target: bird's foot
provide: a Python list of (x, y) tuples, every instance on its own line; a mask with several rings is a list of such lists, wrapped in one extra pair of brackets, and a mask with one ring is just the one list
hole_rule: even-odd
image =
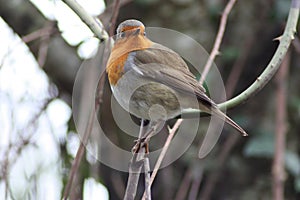
[(147, 137), (145, 138), (140, 138), (134, 141), (135, 144), (133, 148), (132, 149), (132, 153), (134, 154), (139, 153), (140, 149), (143, 148), (145, 149), (145, 153), (148, 154), (149, 152), (149, 138)]

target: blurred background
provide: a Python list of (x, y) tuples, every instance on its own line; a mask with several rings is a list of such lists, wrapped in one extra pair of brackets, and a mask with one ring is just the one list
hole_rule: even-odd
[[(82, 64), (87, 64), (86, 59), (95, 59), (99, 41), (69, 8), (60, 1), (54, 0), (0, 0), (0, 155), (0, 199), (61, 199), (68, 179), (70, 169), (80, 142), (72, 116), (72, 92), (77, 71)], [(284, 199), (300, 199), (300, 89), (300, 44), (298, 27), (296, 35), (282, 64), (283, 70), (272, 79), (263, 90), (244, 104), (228, 111), (229, 115), (249, 133), (249, 138), (242, 138), (227, 125), (213, 150), (206, 158), (201, 160), (197, 157), (201, 136), (197, 136), (193, 144), (180, 159), (159, 171), (152, 190), (153, 199), (211, 199), (215, 200), (228, 199), (274, 199), (274, 178), (279, 177), (283, 181)], [(237, 1), (229, 15), (228, 22), (220, 49), (220, 54), (215, 61), (224, 81), (228, 99), (238, 94), (247, 88), (265, 68), (274, 54), (279, 42), (273, 40), (283, 34), (291, 0), (253, 0), (251, 1)], [(116, 24), (130, 18), (140, 19), (146, 26), (169, 28), (185, 34), (195, 39), (210, 53), (217, 33), (221, 15), (227, 0), (131, 0), (121, 0)], [(110, 168), (97, 161), (87, 152), (80, 164), (80, 169), (74, 182), (70, 199), (123, 199), (128, 174)], [(78, 1), (89, 13), (102, 21), (106, 30), (112, 29), (111, 21), (115, 0), (84, 0)], [(130, 150), (134, 138), (122, 140), (122, 131), (115, 125), (109, 106), (104, 106), (99, 118), (112, 141), (120, 143)], [(278, 173), (274, 159), (279, 154), (284, 154), (284, 159), (280, 162), (284, 169)], [(108, 86), (104, 91), (103, 104), (110, 101), (110, 92)], [(138, 189), (138, 197), (144, 192), (142, 180)], [(276, 141), (276, 133), (283, 136)]]

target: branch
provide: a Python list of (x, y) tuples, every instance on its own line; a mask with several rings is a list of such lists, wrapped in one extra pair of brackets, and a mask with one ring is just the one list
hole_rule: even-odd
[[(252, 97), (264, 87), (270, 80), (274, 75), (278, 69), (283, 59), (284, 58), (292, 40), (294, 39), (294, 35), (296, 31), (297, 24), (299, 15), (300, 0), (292, 0), (288, 18), (286, 26), (283, 35), (279, 39), (280, 43), (275, 53), (270, 62), (266, 68), (259, 77), (255, 80), (253, 84), (247, 88), (247, 89), (237, 96), (229, 100), (217, 105), (222, 110), (229, 109), (235, 107), (240, 104), (245, 102)], [(183, 114), (191, 116), (200, 112), (193, 110), (192, 111), (188, 111)]]
[[(43, 68), (46, 61), (50, 40), (50, 38), (51, 34), (44, 34), (46, 35), (41, 35), (40, 39), (40, 43), (38, 53), (37, 60), (40, 68)], [(46, 28), (50, 27), (50, 33), (53, 32), (54, 28), (54, 23), (51, 21), (46, 23), (45, 28)]]
[(169, 135), (166, 141), (160, 154), (156, 163), (153, 171), (151, 175), (150, 182), (148, 186), (148, 188), (146, 188), (144, 193), (143, 196), (142, 200), (145, 200), (147, 195), (146, 191), (150, 189), (153, 183), (159, 169), (159, 167), (160, 167), (164, 157), (165, 157), (167, 150), (168, 149), (175, 134), (177, 129), (178, 129), (180, 125), (183, 121), (183, 119), (178, 119), (174, 125), (172, 129), (169, 130)]
[(210, 197), (213, 192), (215, 188), (215, 186), (222, 171), (222, 167), (223, 167), (226, 160), (231, 150), (238, 140), (240, 138), (238, 134), (231, 134), (227, 139), (222, 147), (218, 156), (215, 163), (217, 163), (216, 169), (209, 175), (203, 188), (202, 189), (202, 194), (201, 194), (199, 199), (203, 200), (207, 200), (211, 199)]
[[(84, 132), (84, 134), (75, 158), (71, 168), (68, 181), (63, 195), (63, 199), (68, 199), (72, 186), (73, 181), (79, 168), (79, 166), (85, 151), (85, 146), (91, 133), (95, 117), (95, 113), (91, 112), (88, 119), (88, 123)], [(105, 41), (109, 39), (108, 33), (105, 30), (101, 22), (95, 19), (86, 12), (76, 1), (72, 0), (63, 0), (80, 18), (90, 29), (98, 38), (101, 42)], [(97, 113), (100, 107), (100, 104), (102, 100), (102, 92), (101, 94), (97, 100), (95, 106), (95, 112)], [(98, 86), (97, 91), (101, 91), (102, 86), (99, 86), (104, 84), (104, 80), (101, 79)], [(101, 64), (105, 63), (107, 59), (103, 58), (103, 63)]]
[[(142, 166), (144, 162), (140, 160), (137, 160), (137, 155), (141, 153), (135, 153), (132, 158), (131, 163), (130, 161), (129, 173), (126, 190), (124, 197), (124, 200), (134, 200), (135, 198), (138, 185), (139, 179), (141, 172)], [(143, 149), (142, 147), (141, 149)]]
[[(230, 134), (223, 145), (222, 146), (216, 159), (216, 168), (207, 176), (204, 187), (203, 186), (200, 198), (200, 199), (205, 200), (210, 199), (210, 197), (219, 178), (222, 172), (222, 168), (232, 149), (235, 145), (240, 137), (236, 134)], [(233, 66), (231, 70), (231, 72), (227, 80), (225, 87), (227, 92), (227, 96), (230, 98), (232, 96), (237, 84), (243, 69), (246, 62), (246, 59), (250, 52), (254, 37), (251, 36), (249, 39), (247, 39), (244, 45), (244, 50), (245, 50), (241, 56), (237, 59)]]
[[(86, 128), (83, 135), (82, 140), (78, 149), (73, 163), (72, 164), (71, 170), (69, 176), (63, 196), (63, 199), (66, 200), (68, 199), (72, 186), (72, 185), (80, 164), (85, 151), (85, 147), (87, 143), (92, 130), (93, 124), (95, 117), (96, 114), (95, 113), (91, 111), (90, 114)], [(99, 105), (101, 105), (97, 103), (95, 108), (95, 112), (97, 113), (99, 108)]]
[[(230, 0), (227, 4), (222, 15), (218, 33), (216, 39), (213, 49), (205, 66), (201, 78), (199, 82), (202, 84), (203, 83), (210, 68), (215, 58), (219, 51), (218, 49), (219, 49), (224, 33), (228, 15), (230, 12), (236, 0)], [(158, 170), (162, 162), (168, 148), (177, 130), (180, 126), (183, 121), (183, 119), (178, 119), (172, 129), (169, 130), (169, 135), (167, 139), (160, 155), (155, 165), (151, 178), (149, 186), (150, 188), (156, 176)], [(144, 191), (143, 200), (145, 199), (145, 197), (146, 193)]]
[(30, 34), (23, 36), (22, 35), (22, 39), (24, 43), (28, 43), (34, 40), (48, 36), (49, 37), (53, 34), (57, 33), (58, 31), (56, 27), (55, 27), (53, 22), (52, 22), (48, 24), (42, 28), (30, 33)]
[[(272, 59), (264, 71), (249, 88), (236, 97), (219, 105), (220, 109), (232, 108), (244, 102), (253, 96), (259, 91), (268, 83), (275, 73), (279, 67), (281, 62), (285, 55), (291, 42), (294, 38), (294, 34), (296, 31), (296, 27), (299, 15), (300, 0), (292, 0), (291, 7), (285, 30), (281, 38), (280, 39), (280, 43)], [(108, 39), (108, 34), (105, 32), (101, 23), (97, 23), (94, 18), (90, 17), (75, 1), (71, 0), (62, 0), (67, 4), (74, 10), (77, 14), (89, 27), (101, 41)], [(151, 186), (156, 175), (158, 169), (161, 163), (160, 159), (164, 158), (163, 152), (165, 147), (168, 148), (167, 141), (159, 158), (156, 164), (155, 169), (152, 174), (149, 187)], [(167, 140), (172, 140), (172, 132), (176, 132), (177, 128), (174, 126)], [(215, 55), (213, 58), (217, 55), (220, 43), (216, 41)], [(189, 112), (183, 113), (188, 115), (190, 114), (197, 113), (199, 112), (191, 111)], [(223, 17), (224, 16), (227, 20), (227, 16), (224, 9)], [(220, 30), (221, 40), (224, 31)], [(175, 123), (180, 125), (181, 121), (179, 120)], [(229, 6), (225, 8), (227, 8), (230, 10), (232, 6)], [(229, 1), (234, 3), (236, 1)], [(226, 23), (222, 26), (225, 27)], [(203, 76), (205, 75), (203, 71)]]
[(192, 170), (190, 166), (186, 171), (181, 180), (181, 185), (180, 183), (179, 189), (178, 189), (174, 199), (177, 200), (184, 200), (187, 194), (190, 184), (192, 180)]
[(286, 54), (291, 42), (294, 38), (294, 35), (296, 31), (297, 22), (298, 22), (300, 4), (300, 0), (292, 0), (288, 18), (286, 26), (283, 35), (279, 38), (280, 43), (275, 53), (270, 62), (266, 68), (263, 72), (255, 81), (252, 85), (239, 95), (230, 100), (218, 105), (222, 109), (228, 108), (226, 109), (232, 108), (246, 101), (252, 97), (266, 85), (274, 75), (278, 69), (282, 61)]
[(111, 21), (109, 25), (109, 35), (112, 36), (114, 35), (115, 29), (117, 18), (119, 12), (120, 6), (120, 0), (115, 0), (115, 2), (113, 10), (112, 14), (113, 13), (110, 21)]
[(91, 16), (83, 9), (81, 5), (80, 5), (74, 0), (61, 0), (65, 3), (77, 14), (80, 18), (90, 29), (98, 38), (101, 42), (102, 42), (108, 39), (109, 37), (108, 33), (105, 30), (102, 24), (99, 20), (97, 20)]
[(37, 124), (40, 117), (45, 111), (48, 107), (51, 102), (56, 99), (57, 95), (58, 94), (53, 94), (53, 95), (44, 101), (43, 104), (37, 113), (33, 115), (33, 116), (30, 120), (25, 127), (17, 131), (18, 138), (17, 141), (12, 141), (10, 140), (9, 144), (6, 150), (4, 150), (4, 155), (5, 155), (3, 160), (0, 160), (0, 180), (2, 179), (4, 180), (5, 188), (5, 199), (8, 199), (8, 195), (10, 194), (10, 197), (13, 198), (9, 183), (9, 174), (11, 169), (21, 155), (24, 149), (28, 146), (33, 144), (32, 139), (34, 137), (35, 131), (32, 131), (29, 135), (25, 135), (24, 132), (29, 132), (28, 130), (33, 127), (36, 127), (36, 123)]
[(203, 71), (201, 77), (199, 81), (201, 85), (202, 85), (213, 63), (216, 56), (219, 55), (219, 50), (221, 42), (222, 41), (225, 30), (226, 25), (228, 16), (232, 8), (236, 1), (237, 0), (230, 0), (227, 4), (223, 12), (220, 23), (219, 28), (215, 41), (213, 48), (210, 54)]
[[(218, 156), (217, 160), (218, 166), (223, 166), (224, 163), (230, 151), (235, 144), (238, 140), (238, 136), (236, 134), (232, 134), (226, 141), (221, 150), (221, 154)], [(298, 0), (297, 1), (293, 1), (292, 4), (286, 28), (285, 29), (285, 34), (281, 37), (287, 37), (287, 30), (295, 30), (294, 28), (296, 27), (298, 16), (297, 12), (299, 12), (299, 7), (300, 1)], [(207, 183), (203, 189), (203, 192), (201, 196), (201, 199), (209, 199), (211, 194), (214, 190), (214, 186), (216, 183), (220, 174), (220, 170), (216, 169), (207, 179)], [(290, 41), (293, 38), (293, 31), (289, 31), (291, 32), (291, 37)], [(291, 15), (292, 10), (292, 8), (294, 13), (292, 14)], [(233, 93), (229, 92), (229, 96)], [(291, 21), (293, 17), (294, 18), (292, 23)], [(232, 88), (231, 92), (234, 90)], [(227, 102), (223, 103), (226, 104)], [(225, 105), (223, 108), (226, 107)]]
[(150, 179), (151, 181), (150, 174), (150, 164), (148, 156), (145, 156), (143, 165), (144, 167), (145, 184), (145, 196), (146, 196), (145, 200), (151, 200), (151, 194)]
[(277, 103), (276, 107), (277, 109), (276, 115), (275, 140), (275, 151), (273, 165), (272, 169), (273, 179), (273, 200), (284, 200), (284, 186), (285, 174), (284, 170), (285, 162), (284, 156), (285, 152), (285, 145), (287, 128), (286, 127), (286, 122), (287, 118), (286, 107), (287, 101), (286, 103), (287, 89), (287, 78), (288, 70), (290, 63), (290, 54), (287, 54), (277, 75), (277, 93), (276, 97)]
[[(134, 198), (135, 198), (138, 185), (139, 178), (141, 173), (142, 166), (144, 162), (141, 160), (145, 153), (144, 148), (139, 148), (138, 153), (134, 152), (133, 156), (130, 163), (129, 170), (129, 174), (127, 183), (126, 190), (124, 197), (124, 200), (134, 200)], [(144, 125), (144, 121), (142, 118), (141, 122), (139, 134), (139, 138), (143, 138), (142, 137), (145, 133)]]

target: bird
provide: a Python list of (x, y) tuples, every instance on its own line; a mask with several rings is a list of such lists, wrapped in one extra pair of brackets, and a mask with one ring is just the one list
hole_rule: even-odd
[(144, 24), (136, 19), (129, 19), (120, 23), (117, 28), (116, 39), (106, 66), (106, 70), (111, 89), (114, 96), (118, 103), (126, 110), (137, 117), (148, 120), (155, 121), (160, 121), (171, 119), (183, 113), (185, 109), (197, 109), (210, 114), (214, 115), (228, 123), (244, 136), (247, 136), (246, 131), (219, 109), (216, 103), (206, 95), (205, 89), (197, 80), (194, 74), (192, 74), (186, 63), (179, 54), (167, 47), (152, 41), (147, 37)]

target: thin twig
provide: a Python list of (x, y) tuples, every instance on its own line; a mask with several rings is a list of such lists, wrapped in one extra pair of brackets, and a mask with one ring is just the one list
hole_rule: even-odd
[[(77, 173), (83, 156), (85, 152), (85, 147), (87, 143), (93, 128), (93, 122), (95, 121), (96, 113), (98, 113), (102, 102), (102, 97), (105, 80), (105, 76), (102, 76), (99, 81), (96, 89), (96, 93), (95, 104), (91, 105), (95, 105), (94, 111), (93, 113), (93, 109), (90, 111), (87, 123), (80, 145), (78, 149), (75, 157), (68, 177), (68, 181), (62, 198), (66, 200), (69, 196), (75, 177)], [(101, 66), (104, 66), (108, 58), (108, 56), (107, 51), (104, 50), (102, 57)], [(110, 45), (109, 40), (108, 42), (103, 45), (105, 45), (105, 49), (107, 49), (106, 46)]]
[[(124, 197), (124, 200), (134, 200), (134, 198), (135, 198), (138, 185), (139, 178), (141, 173), (141, 171), (143, 164), (148, 164), (150, 163), (145, 163), (144, 158), (145, 160), (145, 150), (144, 148), (140, 148), (139, 147), (138, 152), (134, 152), (133, 156), (130, 163), (129, 170), (129, 174), (127, 183), (126, 190)], [(143, 138), (143, 137), (146, 132), (144, 126), (144, 121), (142, 118), (141, 122), (139, 134), (138, 138), (140, 139)], [(146, 169), (150, 168), (150, 166), (146, 166)]]
[[(78, 170), (83, 156), (85, 151), (85, 147), (87, 143), (93, 128), (93, 122), (95, 121), (96, 113), (98, 113), (102, 102), (102, 98), (103, 90), (105, 82), (105, 76), (103, 75), (100, 79), (98, 84), (97, 86), (96, 93), (97, 91), (95, 102), (95, 108), (95, 112), (91, 111), (89, 115), (88, 120), (80, 145), (78, 149), (71, 168), (67, 184), (64, 192), (63, 199), (67, 199), (71, 191), (73, 182)], [(108, 45), (109, 47), (111, 42), (107, 41), (108, 42), (103, 45), (105, 45), (105, 49), (102, 56), (102, 61), (101, 63), (103, 67), (104, 65), (105, 64), (106, 64), (108, 58), (108, 54), (106, 50)]]
[[(294, 38), (294, 33), (295, 35), (299, 14), (300, 0), (292, 0), (288, 18), (286, 26), (283, 34), (280, 38), (280, 42), (278, 47), (270, 62), (260, 76), (256, 78), (256, 80), (245, 90), (237, 96), (225, 102), (218, 104), (218, 106), (221, 110), (228, 109), (235, 107), (240, 104), (245, 102), (252, 97), (264, 87), (271, 79), (277, 71), (289, 47), (291, 42)], [(189, 116), (193, 116), (194, 114), (198, 115), (200, 113), (196, 111), (187, 111), (182, 114)]]
[[(137, 160), (137, 153), (135, 153), (130, 163), (128, 180), (127, 182), (126, 191), (124, 196), (124, 200), (134, 200), (135, 198), (138, 185), (139, 179), (141, 172), (142, 166), (144, 162), (140, 160)], [(142, 147), (141, 149), (143, 149)]]
[[(286, 28), (284, 33), (281, 38), (279, 46), (272, 59), (269, 64), (265, 70), (249, 88), (242, 93), (236, 97), (219, 105), (221, 109), (227, 108), (231, 108), (243, 102), (244, 102), (255, 94), (267, 84), (277, 70), (282, 59), (285, 55), (290, 43), (294, 37), (295, 32), (299, 14), (300, 0), (292, 0), (292, 5), (290, 10)], [(105, 40), (107, 38), (107, 34), (102, 34), (103, 29), (101, 29), (102, 25), (98, 23), (89, 23), (91, 18), (86, 17), (86, 12), (82, 12), (83, 8), (78, 9), (78, 6), (73, 6), (77, 4), (72, 0), (64, 0), (83, 20), (90, 28), (101, 40)], [(158, 173), (155, 170), (152, 175)], [(96, 30), (100, 28), (100, 31), (100, 32)], [(91, 21), (94, 21), (93, 17)], [(155, 178), (152, 179), (152, 183)], [(218, 51), (216, 51), (217, 56)]]
[[(159, 168), (165, 155), (168, 148), (173, 138), (175, 133), (183, 121), (183, 119), (178, 119), (173, 127), (170, 131), (167, 140), (157, 161), (151, 177), (151, 182), (150, 186), (151, 186), (153, 182)], [(232, 0), (228, 3), (232, 2), (232, 5), (230, 6), (227, 5), (222, 16), (220, 28), (222, 29), (226, 29), (225, 28), (227, 17), (233, 5), (236, 0)], [(211, 54), (217, 52), (219, 47), (223, 36), (224, 30), (219, 30), (219, 32), (216, 40), (220, 40), (214, 46), (213, 50)], [(203, 69), (207, 71), (208, 71), (214, 59), (217, 54), (213, 56), (210, 56), (206, 65), (206, 66), (209, 66)], [(198, 81), (202, 84), (203, 82), (206, 76), (203, 71), (202, 77), (203, 79), (202, 83), (201, 82), (201, 78), (200, 81)], [(211, 62), (210, 64), (208, 63)]]
[(22, 41), (25, 43), (28, 43), (37, 39), (41, 38), (45, 36), (49, 36), (56, 32), (58, 30), (54, 27), (54, 23), (52, 22), (50, 25), (48, 24), (44, 27), (33, 32), (32, 32), (29, 34), (22, 37)]
[(295, 35), (299, 14), (300, 4), (300, 0), (292, 0), (288, 18), (286, 26), (283, 34), (280, 38), (280, 42), (278, 47), (276, 51), (271, 60), (266, 68), (259, 77), (255, 80), (253, 84), (247, 88), (247, 89), (237, 96), (225, 102), (218, 105), (221, 109), (227, 108), (228, 109), (236, 106), (246, 101), (252, 97), (266, 85), (274, 75), (277, 71), (282, 61), (286, 54), (291, 42), (294, 38), (294, 33)]
[[(99, 15), (97, 17), (103, 24), (105, 27), (109, 27), (111, 23), (112, 17), (111, 18), (112, 14), (110, 13), (113, 13), (113, 9), (114, 9), (116, 4), (115, 3), (117, 2), (113, 2), (106, 6), (105, 10)], [(134, 0), (121, 0), (119, 5), (119, 9), (132, 1)]]
[(200, 80), (200, 84), (203, 84), (215, 58), (220, 53), (219, 51), (222, 40), (225, 30), (228, 16), (232, 8), (236, 1), (237, 0), (229, 0), (223, 12), (220, 23), (219, 28), (215, 41), (213, 48), (209, 56), (208, 60), (205, 65), (204, 68), (203, 72), (202, 72)]
[(0, 69), (2, 68), (3, 64), (4, 63), (6, 58), (15, 50), (17, 46), (22, 44), (22, 42), (27, 43), (28, 43), (34, 40), (39, 39), (43, 37), (49, 36), (47, 37), (49, 37), (57, 32), (57, 29), (52, 25), (50, 25), (42, 28), (31, 33), (22, 37), (22, 41), (18, 41), (9, 47), (7, 51), (3, 57), (0, 62)]
[[(109, 32), (109, 36), (113, 36), (114, 31), (115, 29), (115, 25), (119, 11), (120, 7), (120, 3), (119, 0), (116, 0), (114, 7), (113, 14), (111, 19), (110, 24), (114, 24), (114, 26), (110, 26), (107, 31), (108, 34)], [(104, 58), (108, 58), (102, 60), (102, 66), (106, 66), (111, 49), (113, 45), (113, 38), (111, 37), (109, 37), (107, 41), (108, 42), (104, 44), (106, 45), (104, 48)], [(102, 103), (103, 92), (104, 86), (103, 88), (106, 79), (107, 74), (100, 76), (100, 78), (99, 83), (97, 89), (97, 101), (100, 103)]]
[[(225, 162), (232, 148), (233, 148), (240, 137), (236, 134), (230, 134), (221, 148), (220, 153), (217, 158), (216, 164), (217, 162), (216, 168), (213, 172), (208, 175), (205, 186), (204, 186), (202, 194), (201, 199), (210, 199), (210, 195), (211, 195), (216, 184), (222, 171), (221, 169)], [(230, 74), (226, 83), (226, 90), (228, 98), (232, 97), (234, 91), (236, 87), (241, 74), (246, 62), (247, 56), (249, 55), (254, 37), (250, 37), (245, 43), (244, 47), (245, 46), (243, 54), (237, 59), (233, 66)]]
[(201, 182), (202, 176), (198, 177), (195, 177), (193, 180), (190, 191), (189, 196), (189, 198), (187, 199), (192, 200), (196, 200), (197, 198), (198, 193)]
[(189, 188), (192, 178), (191, 175), (192, 175), (191, 171), (191, 167), (189, 167), (186, 171), (181, 182), (181, 184), (178, 190), (177, 189), (177, 193), (175, 197), (175, 200), (182, 200), (186, 199), (187, 192)]
[[(216, 161), (217, 165), (213, 172), (208, 175), (206, 182), (202, 191), (203, 191), (201, 195), (200, 199), (206, 200), (210, 199), (210, 197), (219, 178), (222, 171), (222, 167), (227, 159), (229, 154), (236, 143), (240, 137), (236, 134), (230, 134), (221, 148), (220, 153), (217, 158)], [(252, 43), (254, 37), (250, 37), (245, 43), (245, 50), (241, 56), (237, 59), (233, 66), (230, 74), (228, 79), (226, 83), (226, 88), (228, 98), (232, 97), (234, 91), (236, 87), (246, 61), (246, 59), (250, 52), (250, 47)]]
[[(300, 2), (299, 0), (292, 0), (291, 7), (286, 27), (283, 35), (280, 41), (280, 45), (277, 50), (269, 64), (261, 76), (257, 80), (257, 81), (248, 88), (244, 94), (244, 92), (235, 98), (228, 101), (220, 105), (221, 108), (227, 107), (228, 108), (233, 107), (244, 101), (249, 98), (253, 95), (259, 90), (263, 88), (266, 83), (260, 83), (263, 79), (268, 82), (276, 71), (280, 63), (282, 58), (284, 57), (292, 39), (293, 39), (298, 19)], [(228, 154), (236, 142), (237, 142), (238, 138), (236, 134), (231, 134), (224, 144), (218, 159), (219, 166), (222, 166)], [(202, 194), (201, 199), (209, 199), (209, 197), (219, 176), (220, 172), (219, 170), (216, 170), (208, 179)]]
[[(214, 47), (211, 54), (210, 55), (205, 68), (204, 66), (204, 71), (199, 82), (202, 84), (205, 79), (211, 65), (214, 59), (217, 54), (224, 32), (228, 15), (232, 7), (236, 0), (230, 0), (225, 9), (221, 19), (220, 29), (218, 33)], [(173, 138), (175, 133), (183, 121), (183, 119), (178, 119), (173, 127), (169, 132), (169, 135), (167, 139), (160, 155), (155, 165), (153, 172), (151, 176), (151, 180), (149, 186), (150, 188), (155, 178), (159, 168), (162, 162), (168, 148)], [(145, 199), (145, 194), (144, 192), (143, 199)]]
[(145, 192), (146, 196), (145, 200), (151, 200), (151, 194), (150, 179), (151, 179), (150, 176), (150, 164), (148, 156), (145, 156), (144, 161), (144, 168), (145, 184)]
[(12, 199), (12, 194), (10, 189), (9, 186), (9, 171), (20, 156), (22, 152), (28, 145), (32, 144), (30, 140), (34, 135), (34, 131), (30, 134), (26, 136), (23, 134), (37, 123), (40, 117), (48, 107), (48, 105), (56, 98), (56, 94), (55, 96), (49, 98), (44, 101), (43, 104), (39, 110), (31, 119), (24, 128), (23, 128), (19, 130), (18, 131), (17, 135), (20, 136), (17, 141), (14, 141), (14, 143), (10, 142), (4, 155), (5, 155), (4, 159), (0, 162), (1, 164), (2, 162), (1, 167), (0, 179), (3, 179), (5, 183), (5, 194), (6, 200), (10, 192), (11, 196)]
[[(202, 85), (213, 63), (215, 58), (219, 53), (220, 44), (221, 44), (225, 30), (229, 13), (230, 13), (236, 1), (237, 0), (230, 0), (225, 7), (225, 8), (221, 17), (221, 19), (218, 32), (217, 34), (213, 48), (209, 56), (208, 60), (205, 65), (201, 77), (199, 81)], [(201, 182), (200, 180), (194, 180), (193, 185), (195, 187), (199, 187)], [(189, 198), (196, 198), (197, 195), (191, 194), (191, 192)], [(188, 169), (186, 173), (190, 173)], [(238, 64), (234, 65), (237, 66), (237, 65)], [(187, 186), (186, 189), (188, 189)]]
[(285, 170), (284, 172), (285, 164), (285, 160), (284, 158), (285, 150), (286, 134), (287, 130), (286, 126), (287, 116), (286, 110), (287, 84), (288, 69), (290, 64), (290, 53), (288, 53), (283, 61), (276, 78), (277, 86), (277, 93), (276, 98), (277, 102), (276, 106), (277, 110), (276, 115), (275, 138), (275, 151), (273, 164), (272, 168), (273, 180), (273, 200), (281, 200), (285, 199), (284, 196), (284, 192)]
[[(112, 173), (111, 176), (111, 180), (115, 180), (111, 182), (113, 184), (113, 188), (115, 192), (116, 198), (119, 199), (123, 199), (124, 195), (125, 187), (123, 178), (121, 174), (119, 173)], [(98, 173), (98, 170), (97, 171)]]
[[(240, 138), (238, 134), (231, 134), (224, 144), (216, 161), (217, 164), (218, 162), (218, 166), (222, 167), (232, 148), (238, 139)], [(215, 170), (208, 178), (205, 185), (204, 186), (203, 191), (199, 199), (204, 200), (209, 200), (210, 198), (210, 196), (214, 190), (214, 187), (217, 181), (219, 176), (220, 176), (221, 170)]]
[(95, 116), (99, 109), (100, 105), (101, 104), (96, 104), (95, 111), (95, 113), (91, 111), (90, 114), (89, 118), (88, 123), (84, 132), (80, 145), (78, 149), (73, 163), (71, 168), (68, 181), (63, 195), (63, 199), (66, 200), (67, 200), (71, 190), (72, 186), (72, 184), (79, 168), (79, 166), (85, 151), (85, 147), (87, 143), (92, 130), (94, 119), (95, 121)]
[(114, 8), (113, 9), (113, 13), (110, 21), (109, 30), (109, 35), (112, 36), (114, 35), (115, 28), (117, 19), (119, 13), (120, 5), (120, 0), (115, 0)]
[[(300, 0), (292, 0), (288, 18), (284, 33), (280, 39), (280, 43), (273, 57), (268, 65), (264, 71), (256, 80), (256, 81), (243, 92), (234, 98), (217, 105), (221, 110), (228, 109), (232, 108), (246, 101), (253, 96), (265, 86), (270, 80), (278, 69), (281, 62), (286, 53), (287, 50), (290, 45), (291, 41), (294, 39), (294, 35), (296, 31), (297, 21), (298, 23), (299, 14)], [(108, 35), (102, 27), (104, 26), (100, 22), (96, 22), (95, 19), (88, 15), (80, 5), (79, 7), (75, 0), (63, 0), (70, 8), (76, 12), (78, 16), (82, 19), (85, 24), (87, 24), (94, 33), (101, 41), (106, 40), (108, 37)], [(181, 114), (191, 115), (200, 113), (196, 111), (188, 111)]]
[[(38, 52), (37, 61), (39, 65), (39, 67), (43, 68), (44, 64), (45, 64), (48, 51), (50, 39), (51, 34), (43, 34), (42, 36), (41, 34), (40, 41), (39, 50)], [(48, 22), (46, 25), (46, 29), (48, 27), (52, 27), (51, 32), (53, 31), (53, 26), (54, 28), (53, 22), (50, 22), (50, 26)]]
[[(116, 1), (113, 12), (112, 18), (110, 23), (115, 25), (109, 27), (107, 32), (110, 34), (108, 35), (112, 36), (114, 32), (116, 20), (120, 9), (119, 0), (116, 0)], [(97, 99), (98, 103), (102, 103), (103, 92), (105, 81), (107, 77), (106, 76), (107, 74), (100, 76), (100, 78), (99, 83), (97, 89)], [(113, 45), (113, 38), (111, 37), (106, 41), (108, 42), (104, 45), (106, 45), (104, 49), (104, 58), (108, 58), (109, 56), (109, 54)], [(103, 59), (102, 62), (102, 66), (106, 66), (108, 59)]]
[[(91, 133), (95, 117), (95, 113), (91, 112), (89, 117), (88, 119), (88, 123), (84, 132), (83, 137), (78, 150), (77, 152), (70, 172), (68, 181), (64, 192), (63, 199), (67, 199), (70, 193), (72, 186), (73, 181), (77, 172), (81, 161), (85, 151), (85, 146)], [(104, 29), (103, 25), (100, 21), (95, 19), (86, 12), (76, 1), (72, 0), (63, 0), (82, 20), (98, 38), (100, 41), (104, 41), (108, 39), (108, 34)], [(95, 105), (95, 109), (96, 113), (98, 112), (102, 98), (102, 95), (96, 97), (98, 98), (96, 101)], [(102, 78), (98, 86), (97, 90), (102, 90), (102, 86), (105, 82)], [(103, 59), (105, 60), (104, 56)]]
[[(151, 177), (150, 182), (148, 187), (151, 188), (152, 185), (159, 169), (168, 149), (175, 134), (177, 129), (178, 129), (180, 125), (183, 121), (183, 119), (178, 119), (174, 125), (173, 128), (169, 130), (169, 134), (167, 139), (164, 145), (156, 163), (153, 171), (151, 175)], [(146, 192), (144, 192), (143, 197), (142, 199), (145, 200), (146, 198)], [(148, 189), (147, 187), (146, 190)]]

